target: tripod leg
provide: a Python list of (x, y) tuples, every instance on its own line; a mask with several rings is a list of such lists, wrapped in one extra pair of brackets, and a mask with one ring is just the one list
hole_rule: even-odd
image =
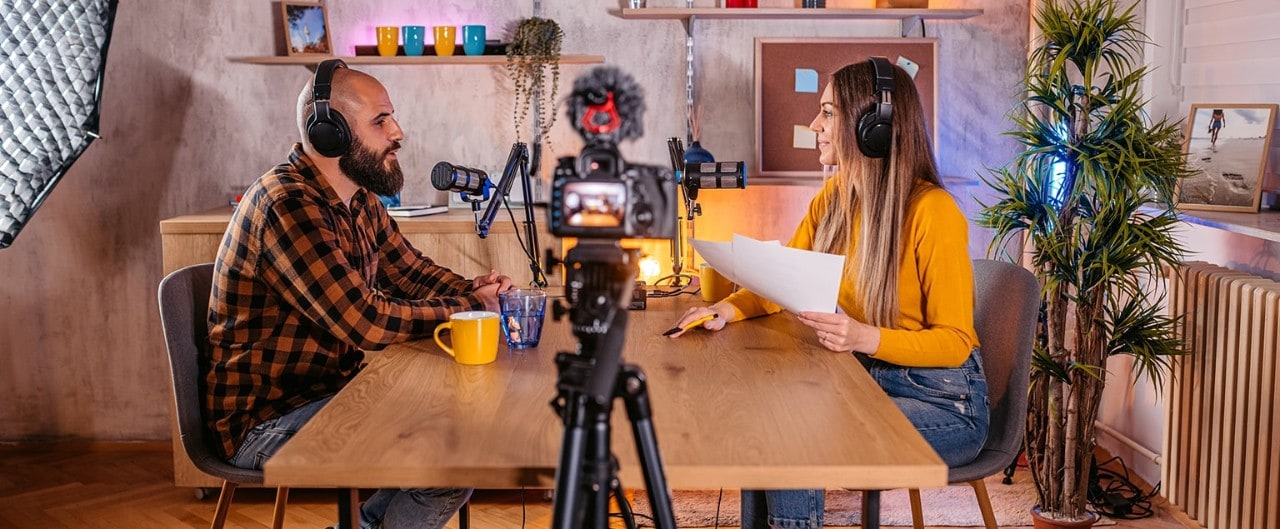
[(614, 497), (626, 527), (626, 529), (637, 529), (637, 525), (635, 522), (635, 516), (625, 496), (620, 481), (614, 480), (612, 488)]
[(583, 514), (580, 491), (582, 486), (582, 466), (587, 434), (584, 423), (586, 396), (578, 392), (565, 397), (564, 421), (565, 427), (561, 456), (557, 470), (555, 494), (555, 501), (553, 507), (553, 529), (578, 529), (582, 527), (581, 523)]
[(588, 497), (586, 505), (586, 520), (582, 527), (589, 529), (608, 529), (610, 486), (614, 481), (614, 464), (611, 453), (611, 441), (609, 420), (611, 413), (611, 406), (607, 406), (602, 409), (594, 409), (598, 406), (589, 405), (592, 417), (587, 444), (588, 450), (584, 464), (584, 471), (587, 475), (587, 481), (584, 485)]
[(624, 400), (642, 466), (642, 470), (656, 529), (676, 529), (670, 492), (667, 486), (656, 436), (651, 419), (651, 409), (647, 393), (647, 384), (642, 370), (635, 365), (625, 364), (620, 368), (617, 391)]

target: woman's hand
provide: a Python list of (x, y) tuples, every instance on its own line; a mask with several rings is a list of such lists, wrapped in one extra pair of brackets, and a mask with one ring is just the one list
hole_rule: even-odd
[(880, 329), (853, 319), (844, 314), (839, 314), (815, 312), (802, 312), (797, 314), (799, 321), (816, 331), (821, 345), (830, 350), (840, 352), (847, 352), (854, 351), (869, 354), (874, 354), (878, 348), (880, 337)]
[(712, 331), (722, 330), (733, 313), (731, 307), (722, 307), (719, 303), (708, 307), (692, 307), (686, 311), (673, 327), (681, 330), (670, 335), (669, 338), (676, 338), (682, 335), (686, 332), (683, 328), (691, 323), (703, 318), (714, 315), (719, 316), (703, 323), (700, 327)]

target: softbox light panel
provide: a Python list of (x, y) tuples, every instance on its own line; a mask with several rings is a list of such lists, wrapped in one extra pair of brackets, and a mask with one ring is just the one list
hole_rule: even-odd
[(98, 134), (100, 98), (107, 51), (118, 0), (0, 0), (0, 248), (8, 247), (63, 176)]

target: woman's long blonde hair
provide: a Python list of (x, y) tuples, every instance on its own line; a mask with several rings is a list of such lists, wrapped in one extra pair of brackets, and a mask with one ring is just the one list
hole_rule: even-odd
[(835, 73), (832, 81), (838, 132), (832, 139), (837, 165), (835, 188), (827, 210), (816, 229), (814, 249), (825, 253), (844, 254), (854, 236), (851, 228), (857, 224), (856, 244), (845, 267), (846, 276), (855, 273), (856, 292), (868, 324), (896, 329), (900, 313), (898, 288), (899, 272), (904, 254), (904, 231), (908, 206), (914, 196), (934, 186), (941, 187), (919, 96), (911, 77), (898, 67), (893, 67), (894, 78), (891, 152), (887, 158), (870, 158), (862, 154), (857, 145), (857, 124), (860, 116), (875, 107), (874, 69), (869, 60), (845, 66)]

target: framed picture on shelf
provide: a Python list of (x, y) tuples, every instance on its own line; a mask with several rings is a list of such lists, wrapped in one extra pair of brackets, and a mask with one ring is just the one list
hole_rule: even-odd
[(924, 108), (926, 123), (931, 135), (936, 131), (936, 101), (938, 92), (937, 39), (931, 38), (756, 38), (755, 43), (755, 128), (757, 177), (753, 183), (784, 184), (806, 184), (821, 180), (824, 175), (818, 156), (815, 133), (807, 128), (819, 111), (819, 98), (834, 72), (843, 66), (875, 56), (886, 57), (913, 77)]
[(1186, 210), (1208, 210), (1250, 212), (1258, 212), (1266, 163), (1277, 108), (1277, 104), (1193, 104), (1188, 119), (1188, 131), (1184, 138), (1187, 168), (1193, 173), (1180, 183), (1176, 197), (1178, 208)]
[(286, 40), (286, 47), (289, 56), (306, 55), (333, 55), (327, 15), (324, 3), (319, 2), (290, 1), (286, 0), (281, 2), (282, 21)]

